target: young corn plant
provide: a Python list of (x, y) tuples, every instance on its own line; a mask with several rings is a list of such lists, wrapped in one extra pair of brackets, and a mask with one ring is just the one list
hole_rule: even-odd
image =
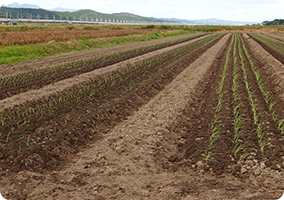
[(265, 127), (263, 123), (259, 123), (257, 127), (257, 132), (258, 140), (260, 148), (261, 153), (264, 154), (264, 147), (270, 144), (269, 140), (264, 138), (265, 132)]
[(278, 127), (283, 135), (284, 133), (284, 119), (280, 119), (282, 120), (278, 120)]
[(210, 150), (214, 150), (212, 149), (208, 149), (206, 150), (202, 150), (203, 153), (204, 151), (204, 158), (206, 162), (211, 162), (216, 161), (214, 157), (216, 155), (220, 156), (220, 154), (218, 153), (214, 153)]

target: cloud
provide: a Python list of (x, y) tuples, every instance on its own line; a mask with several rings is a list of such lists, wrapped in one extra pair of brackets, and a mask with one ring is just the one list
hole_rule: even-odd
[(258, 6), (261, 7), (265, 9), (266, 8), (269, 10), (273, 9), (274, 10), (278, 10), (283, 9), (284, 5), (284, 0), (277, 0), (277, 1), (268, 5), (262, 5)]
[[(127, 12), (148, 17), (169, 17), (187, 19), (193, 19), (216, 18), (227, 20), (256, 21), (262, 20), (266, 18), (268, 19), (279, 16), (283, 16), (284, 4), (284, 0), (230, 0), (232, 1), (216, 0), (172, 0), (128, 0), (80, 0), (80, 4), (77, 0), (40, 0), (42, 1), (34, 0), (16, 0), (20, 4), (26, 3), (31, 4), (36, 4), (45, 9), (51, 9), (56, 7), (60, 7), (74, 9), (91, 9), (99, 12), (108, 13)], [(5, 4), (13, 3), (15, 0), (5, 0)]]

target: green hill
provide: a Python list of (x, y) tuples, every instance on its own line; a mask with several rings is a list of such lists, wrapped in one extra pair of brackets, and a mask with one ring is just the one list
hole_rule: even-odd
[(51, 19), (53, 18), (53, 15), (55, 15), (57, 19), (59, 16), (51, 11), (46, 10), (42, 9), (26, 8), (18, 8), (2, 7), (4, 6), (0, 7), (0, 18), (6, 18), (7, 14), (8, 16), (8, 18), (30, 18), (32, 15), (32, 18), (37, 19), (38, 14), (39, 14), (41, 19), (45, 19), (46, 16), (48, 16), (50, 20)]
[(4, 6), (0, 7), (0, 18), (24, 18), (43, 19), (53, 19), (60, 20), (58, 19), (67, 20), (74, 20), (89, 21), (98, 19), (99, 21), (103, 20), (103, 21), (111, 19), (111, 20), (134, 21), (160, 22), (169, 22), (168, 20), (156, 19), (157, 18), (144, 17), (137, 15), (129, 13), (122, 13), (106, 14), (91, 10), (81, 10), (73, 12), (65, 12), (51, 11), (43, 9), (21, 8), (17, 8), (3, 7)]

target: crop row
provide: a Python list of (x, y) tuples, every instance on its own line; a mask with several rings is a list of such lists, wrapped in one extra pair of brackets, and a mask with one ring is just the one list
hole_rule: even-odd
[(62, 129), (72, 121), (90, 114), (95, 114), (97, 110), (107, 107), (114, 102), (118, 102), (127, 96), (129, 92), (150, 80), (157, 74), (160, 73), (178, 62), (183, 62), (187, 56), (201, 47), (210, 43), (220, 37), (220, 34), (215, 34), (199, 41), (171, 51), (162, 55), (146, 60), (133, 66), (129, 66), (125, 69), (119, 69), (119, 70), (99, 79), (93, 80), (81, 86), (77, 86), (68, 91), (25, 105), (4, 111), (0, 116), (1, 136), (1, 145), (5, 148), (10, 141), (22, 141), (28, 145), (38, 143), (47, 138), (51, 137), (52, 133), (56, 132)]
[(268, 35), (268, 36), (276, 38), (281, 40), (284, 41), (284, 35), (273, 34), (271, 33), (267, 33), (264, 35)]
[[(271, 129), (271, 125), (278, 129), (278, 133), (282, 132), (284, 124), (284, 120), (280, 116), (276, 114), (276, 103), (271, 100), (271, 93), (267, 88), (261, 77), (261, 74), (258, 68), (246, 47), (243, 38), (238, 34), (233, 34), (231, 43), (226, 54), (226, 60), (216, 92), (217, 104), (215, 107), (212, 122), (209, 126), (212, 134), (209, 138), (208, 144), (204, 154), (203, 154), (206, 161), (216, 161), (216, 156), (223, 157), (222, 153), (227, 150), (220, 150), (225, 147), (217, 146), (223, 143), (215, 143), (219, 140), (224, 140), (224, 137), (228, 137), (231, 142), (231, 149), (232, 157), (240, 161), (244, 159), (250, 154), (259, 152), (263, 155), (272, 147), (273, 139), (267, 135)], [(231, 89), (230, 94), (232, 98), (224, 98), (223, 95), (229, 93), (228, 89), (224, 89), (224, 83), (227, 76)], [(232, 115), (227, 113), (228, 105), (232, 105), (231, 110)], [(225, 129), (225, 127), (229, 128), (232, 123), (232, 130)], [(253, 127), (253, 129), (249, 131), (247, 127)], [(231, 67), (230, 74), (228, 74), (228, 71)], [(253, 142), (257, 140), (257, 144)], [(231, 135), (227, 133), (234, 133)]]
[(221, 116), (220, 112), (222, 108), (224, 100), (223, 96), (223, 92), (224, 82), (227, 74), (227, 70), (229, 66), (229, 60), (231, 48), (232, 48), (233, 40), (232, 40), (230, 44), (229, 48), (226, 54), (226, 59), (224, 67), (222, 71), (222, 74), (220, 75), (221, 79), (218, 83), (218, 87), (216, 90), (217, 98), (218, 98), (216, 107), (215, 108), (213, 112), (213, 121), (209, 126), (212, 132), (211, 136), (209, 138), (208, 145), (206, 150), (204, 150), (204, 156), (206, 161), (213, 161), (214, 159), (214, 155), (219, 155), (218, 153), (214, 152), (214, 151), (216, 147), (214, 143), (220, 136), (220, 135), (223, 131), (222, 128), (222, 124), (220, 120), (222, 116)]
[(255, 33), (249, 34), (251, 36), (254, 38), (255, 38), (263, 42), (276, 51), (284, 55), (284, 44), (282, 44), (272, 39), (267, 38)]
[(0, 44), (1, 46), (24, 45), (42, 43), (47, 43), (53, 41), (57, 42), (61, 42), (72, 41), (80, 39), (89, 39), (103, 37), (111, 37), (124, 36), (136, 34), (144, 34), (152, 30), (142, 29), (112, 29), (110, 30), (43, 30), (21, 31), (9, 31), (0, 33)]
[(254, 62), (252, 58), (249, 54), (247, 49), (246, 49), (243, 40), (242, 42), (243, 48), (246, 56), (248, 59), (250, 63), (251, 68), (255, 76), (255, 79), (258, 85), (259, 90), (260, 90), (264, 100), (267, 105), (269, 109), (272, 120), (276, 122), (278, 126), (278, 128), (281, 132), (283, 135), (284, 131), (284, 123), (283, 125), (284, 120), (281, 116), (277, 114), (277, 105), (276, 101), (272, 101), (272, 92), (267, 89), (266, 85), (262, 79), (261, 77), (261, 73), (260, 71)]
[(130, 58), (169, 46), (181, 43), (204, 35), (206, 34), (199, 34), (180, 39), (173, 40), (171, 41), (153, 45), (122, 51), (109, 54), (92, 58), (59, 65), (32, 71), (27, 72), (19, 74), (11, 75), (7, 77), (0, 78), (0, 89), (1, 93), (0, 95), (0, 99), (4, 99), (10, 95), (13, 95), (19, 93), (17, 87), (21, 86), (21, 91), (25, 90), (29, 90), (30, 86), (34, 88), (36, 84), (39, 87), (50, 84), (50, 83), (74, 76), (83, 73), (89, 72), (96, 69), (100, 68), (126, 60)]
[[(243, 74), (243, 78), (245, 83), (245, 87), (248, 94), (248, 99), (251, 106), (251, 110), (253, 114), (253, 122), (256, 127), (256, 131), (259, 145), (260, 149), (261, 152), (264, 153), (264, 147), (268, 145), (269, 143), (268, 139), (265, 138), (265, 127), (263, 127), (267, 124), (265, 122), (261, 120), (260, 116), (265, 114), (258, 111), (260, 111), (259, 106), (256, 99), (256, 96), (255, 96), (250, 84), (248, 80), (248, 73), (244, 64), (244, 60), (243, 56), (241, 52), (239, 52), (239, 53), (241, 60), (241, 67)], [(250, 62), (251, 67), (253, 67), (251, 58), (247, 52), (245, 47), (243, 46), (244, 52), (245, 50), (245, 55), (246, 57)]]
[[(234, 35), (234, 39), (235, 39), (234, 43), (233, 58), (234, 56), (233, 69), (233, 78), (232, 85), (233, 105), (233, 119), (234, 129), (233, 144), (234, 142), (233, 153), (234, 157), (236, 158), (238, 157), (238, 153), (245, 150), (246, 146), (246, 144), (242, 141), (244, 133), (243, 129), (244, 117), (241, 113), (241, 107), (243, 106), (242, 99), (242, 98), (239, 91), (240, 85), (239, 81), (240, 83), (241, 76), (239, 75), (240, 71), (239, 67), (238, 66), (237, 51), (236, 47), (237, 43), (237, 39), (235, 33)], [(244, 159), (248, 154), (247, 153), (242, 155), (239, 159), (240, 160)]]

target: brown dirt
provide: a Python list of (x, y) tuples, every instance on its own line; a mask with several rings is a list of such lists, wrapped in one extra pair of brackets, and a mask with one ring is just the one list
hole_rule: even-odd
[[(74, 122), (69, 128), (64, 130), (66, 136), (60, 139), (82, 140), (74, 144), (84, 144), (84, 148), (78, 148), (74, 147), (74, 151), (64, 155), (64, 143), (59, 143), (50, 149), (47, 147), (51, 142), (41, 146), (42, 151), (29, 151), (19, 172), (0, 171), (0, 192), (9, 199), (194, 199), (276, 199), (280, 197), (284, 189), (283, 162), (281, 155), (277, 159), (278, 152), (282, 152), (283, 144), (276, 143), (282, 140), (282, 136), (273, 132), (277, 137), (269, 136), (275, 139), (270, 142), (274, 145), (268, 148), (269, 153), (262, 158), (258, 153), (242, 163), (237, 163), (225, 157), (216, 159), (219, 163), (206, 163), (202, 158), (200, 150), (204, 149), (208, 135), (208, 123), (213, 117), (209, 115), (216, 102), (215, 90), (225, 61), (231, 34), (227, 34), (213, 46), (209, 45), (188, 57), (189, 61), (180, 63), (167, 70), (157, 74), (155, 80), (129, 95), (124, 101), (108, 109), (106, 113), (97, 113), (103, 118), (99, 122), (97, 118), (95, 123), (88, 123), (95, 119), (91, 117)], [(260, 68), (269, 90), (273, 92), (272, 98), (278, 103), (281, 109), (283, 105), (283, 65), (263, 49), (254, 40), (245, 40), (246, 46)], [(231, 117), (232, 100), (229, 94), (231, 78), (229, 74), (224, 89), (228, 91), (225, 95), (226, 108), (223, 116)], [(253, 83), (252, 87), (262, 108), (266, 109), (251, 72), (248, 80)], [(225, 147), (230, 147), (230, 140), (225, 143), (218, 143), (223, 153), (230, 154)], [(96, 131), (94, 142), (89, 142), (88, 132)], [(247, 135), (251, 129), (250, 115), (248, 111)], [(231, 125), (227, 122), (226, 129), (231, 130)], [(227, 138), (231, 134), (227, 133), (220, 138)], [(232, 75), (232, 68), (227, 72)], [(0, 154), (0, 159), (7, 158)], [(250, 61), (245, 60), (246, 67)], [(75, 136), (68, 136), (68, 132)], [(228, 63), (232, 66), (233, 60)], [(58, 157), (52, 156), (57, 153)], [(242, 89), (241, 94), (245, 93)]]

